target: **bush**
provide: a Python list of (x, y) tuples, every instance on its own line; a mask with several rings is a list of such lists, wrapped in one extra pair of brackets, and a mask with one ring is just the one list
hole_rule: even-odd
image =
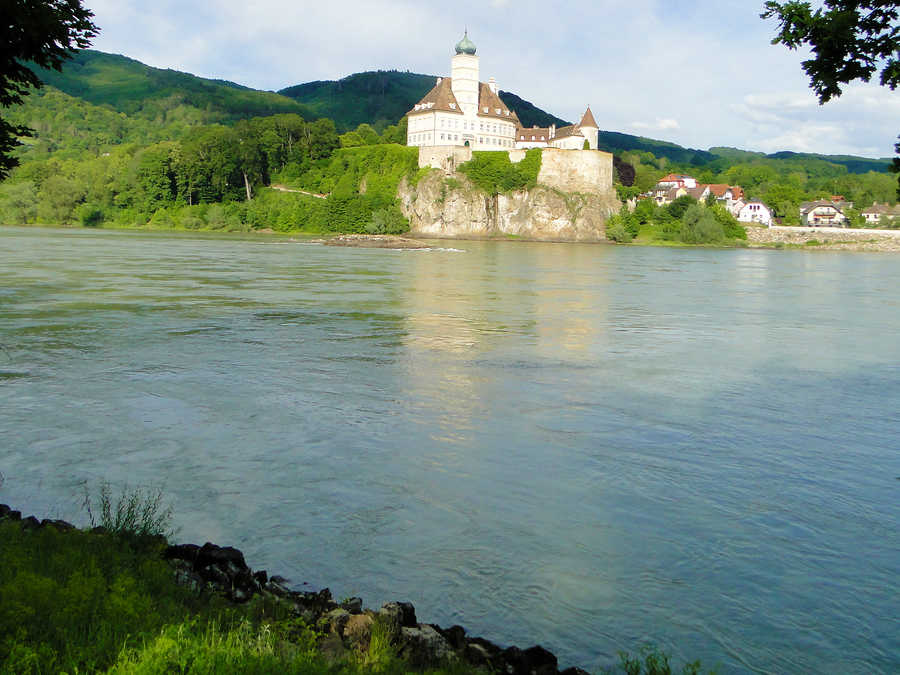
[(683, 242), (691, 244), (712, 244), (722, 242), (725, 237), (724, 229), (714, 215), (711, 210), (695, 203), (686, 210), (682, 219), (680, 237)]
[(524, 159), (517, 163), (511, 162), (508, 152), (498, 151), (475, 151), (471, 160), (460, 165), (457, 169), (466, 175), (479, 188), (491, 195), (518, 190), (533, 188), (536, 184), (541, 165), (542, 154), (538, 147), (527, 151)]
[(365, 228), (366, 233), (373, 234), (399, 234), (408, 231), (409, 227), (409, 223), (404, 217), (397, 206), (391, 205), (389, 207), (375, 211), (372, 216), (372, 221)]

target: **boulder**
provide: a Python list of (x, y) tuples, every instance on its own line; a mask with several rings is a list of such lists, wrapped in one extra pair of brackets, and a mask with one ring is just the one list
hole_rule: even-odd
[(447, 629), (443, 629), (439, 626), (433, 625), (436, 630), (442, 634), (442, 635), (455, 650), (461, 650), (465, 649), (467, 643), (466, 641), (465, 630), (462, 626), (454, 625)]
[(352, 597), (341, 603), (341, 607), (346, 610), (351, 614), (361, 614), (363, 609), (363, 602), (361, 598), (357, 597)]
[(344, 628), (343, 635), (349, 646), (361, 652), (367, 651), (371, 640), (371, 636), (374, 619), (368, 614), (358, 614), (350, 616)]
[(169, 545), (165, 550), (163, 554), (164, 559), (169, 560), (175, 559), (188, 561), (192, 564), (196, 561), (201, 547), (193, 544)]
[(408, 602), (390, 602), (383, 605), (379, 613), (384, 615), (390, 619), (396, 621), (400, 628), (407, 627), (412, 628), (417, 626), (417, 620), (414, 606)]
[(341, 608), (337, 608), (325, 614), (319, 621), (319, 625), (323, 632), (329, 632), (339, 637), (343, 636), (344, 630), (351, 616), (349, 612)]
[(447, 640), (432, 626), (425, 624), (420, 624), (415, 627), (401, 627), (399, 654), (408, 661), (413, 668), (426, 668), (438, 665), (454, 657), (455, 653)]

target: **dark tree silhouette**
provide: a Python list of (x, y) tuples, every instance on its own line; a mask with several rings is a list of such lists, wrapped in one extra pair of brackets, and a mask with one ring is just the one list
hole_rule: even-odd
[[(22, 103), (30, 87), (38, 88), (43, 84), (28, 64), (60, 70), (64, 61), (69, 58), (74, 50), (86, 48), (100, 29), (92, 22), (93, 12), (82, 7), (81, 0), (0, 0), (0, 14), (8, 18), (0, 21), (0, 107), (5, 108)], [(31, 135), (31, 131), (26, 127), (12, 125), (0, 116), (0, 179), (5, 178), (18, 161), (11, 153), (19, 144), (18, 137)]]

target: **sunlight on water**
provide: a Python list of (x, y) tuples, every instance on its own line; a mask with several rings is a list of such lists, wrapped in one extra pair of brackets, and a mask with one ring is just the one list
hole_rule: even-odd
[(900, 671), (897, 579), (900, 575), (900, 357), (897, 260), (894, 256), (819, 252), (679, 250), (512, 242), (456, 242), (420, 251), (332, 248), (279, 239), (0, 228), (0, 470), (6, 478), (0, 499), (30, 512), (79, 520), (80, 486), (99, 482), (162, 483), (173, 500), (183, 540), (236, 545), (253, 566), (377, 604), (394, 598), (413, 601), (422, 620), (463, 624), (471, 633), (525, 646), (538, 642), (559, 654), (562, 664), (597, 669), (648, 642), (721, 671), (871, 673)]

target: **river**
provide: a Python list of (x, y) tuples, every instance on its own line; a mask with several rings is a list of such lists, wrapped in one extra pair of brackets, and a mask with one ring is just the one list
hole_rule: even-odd
[(617, 650), (636, 651), (646, 642), (724, 673), (887, 673), (900, 671), (900, 263), (895, 255), (804, 251), (672, 249), (510, 242), (444, 242), (425, 252), (335, 248), (278, 238), (0, 227), (0, 500), (37, 515), (86, 521), (79, 506), (85, 484), (162, 485), (175, 510), (180, 540), (238, 546), (252, 567), (332, 589), (337, 598), (359, 594), (370, 607), (395, 598), (412, 601), (421, 620), (464, 627), (502, 644), (543, 644), (567, 664), (594, 670), (615, 663)]

